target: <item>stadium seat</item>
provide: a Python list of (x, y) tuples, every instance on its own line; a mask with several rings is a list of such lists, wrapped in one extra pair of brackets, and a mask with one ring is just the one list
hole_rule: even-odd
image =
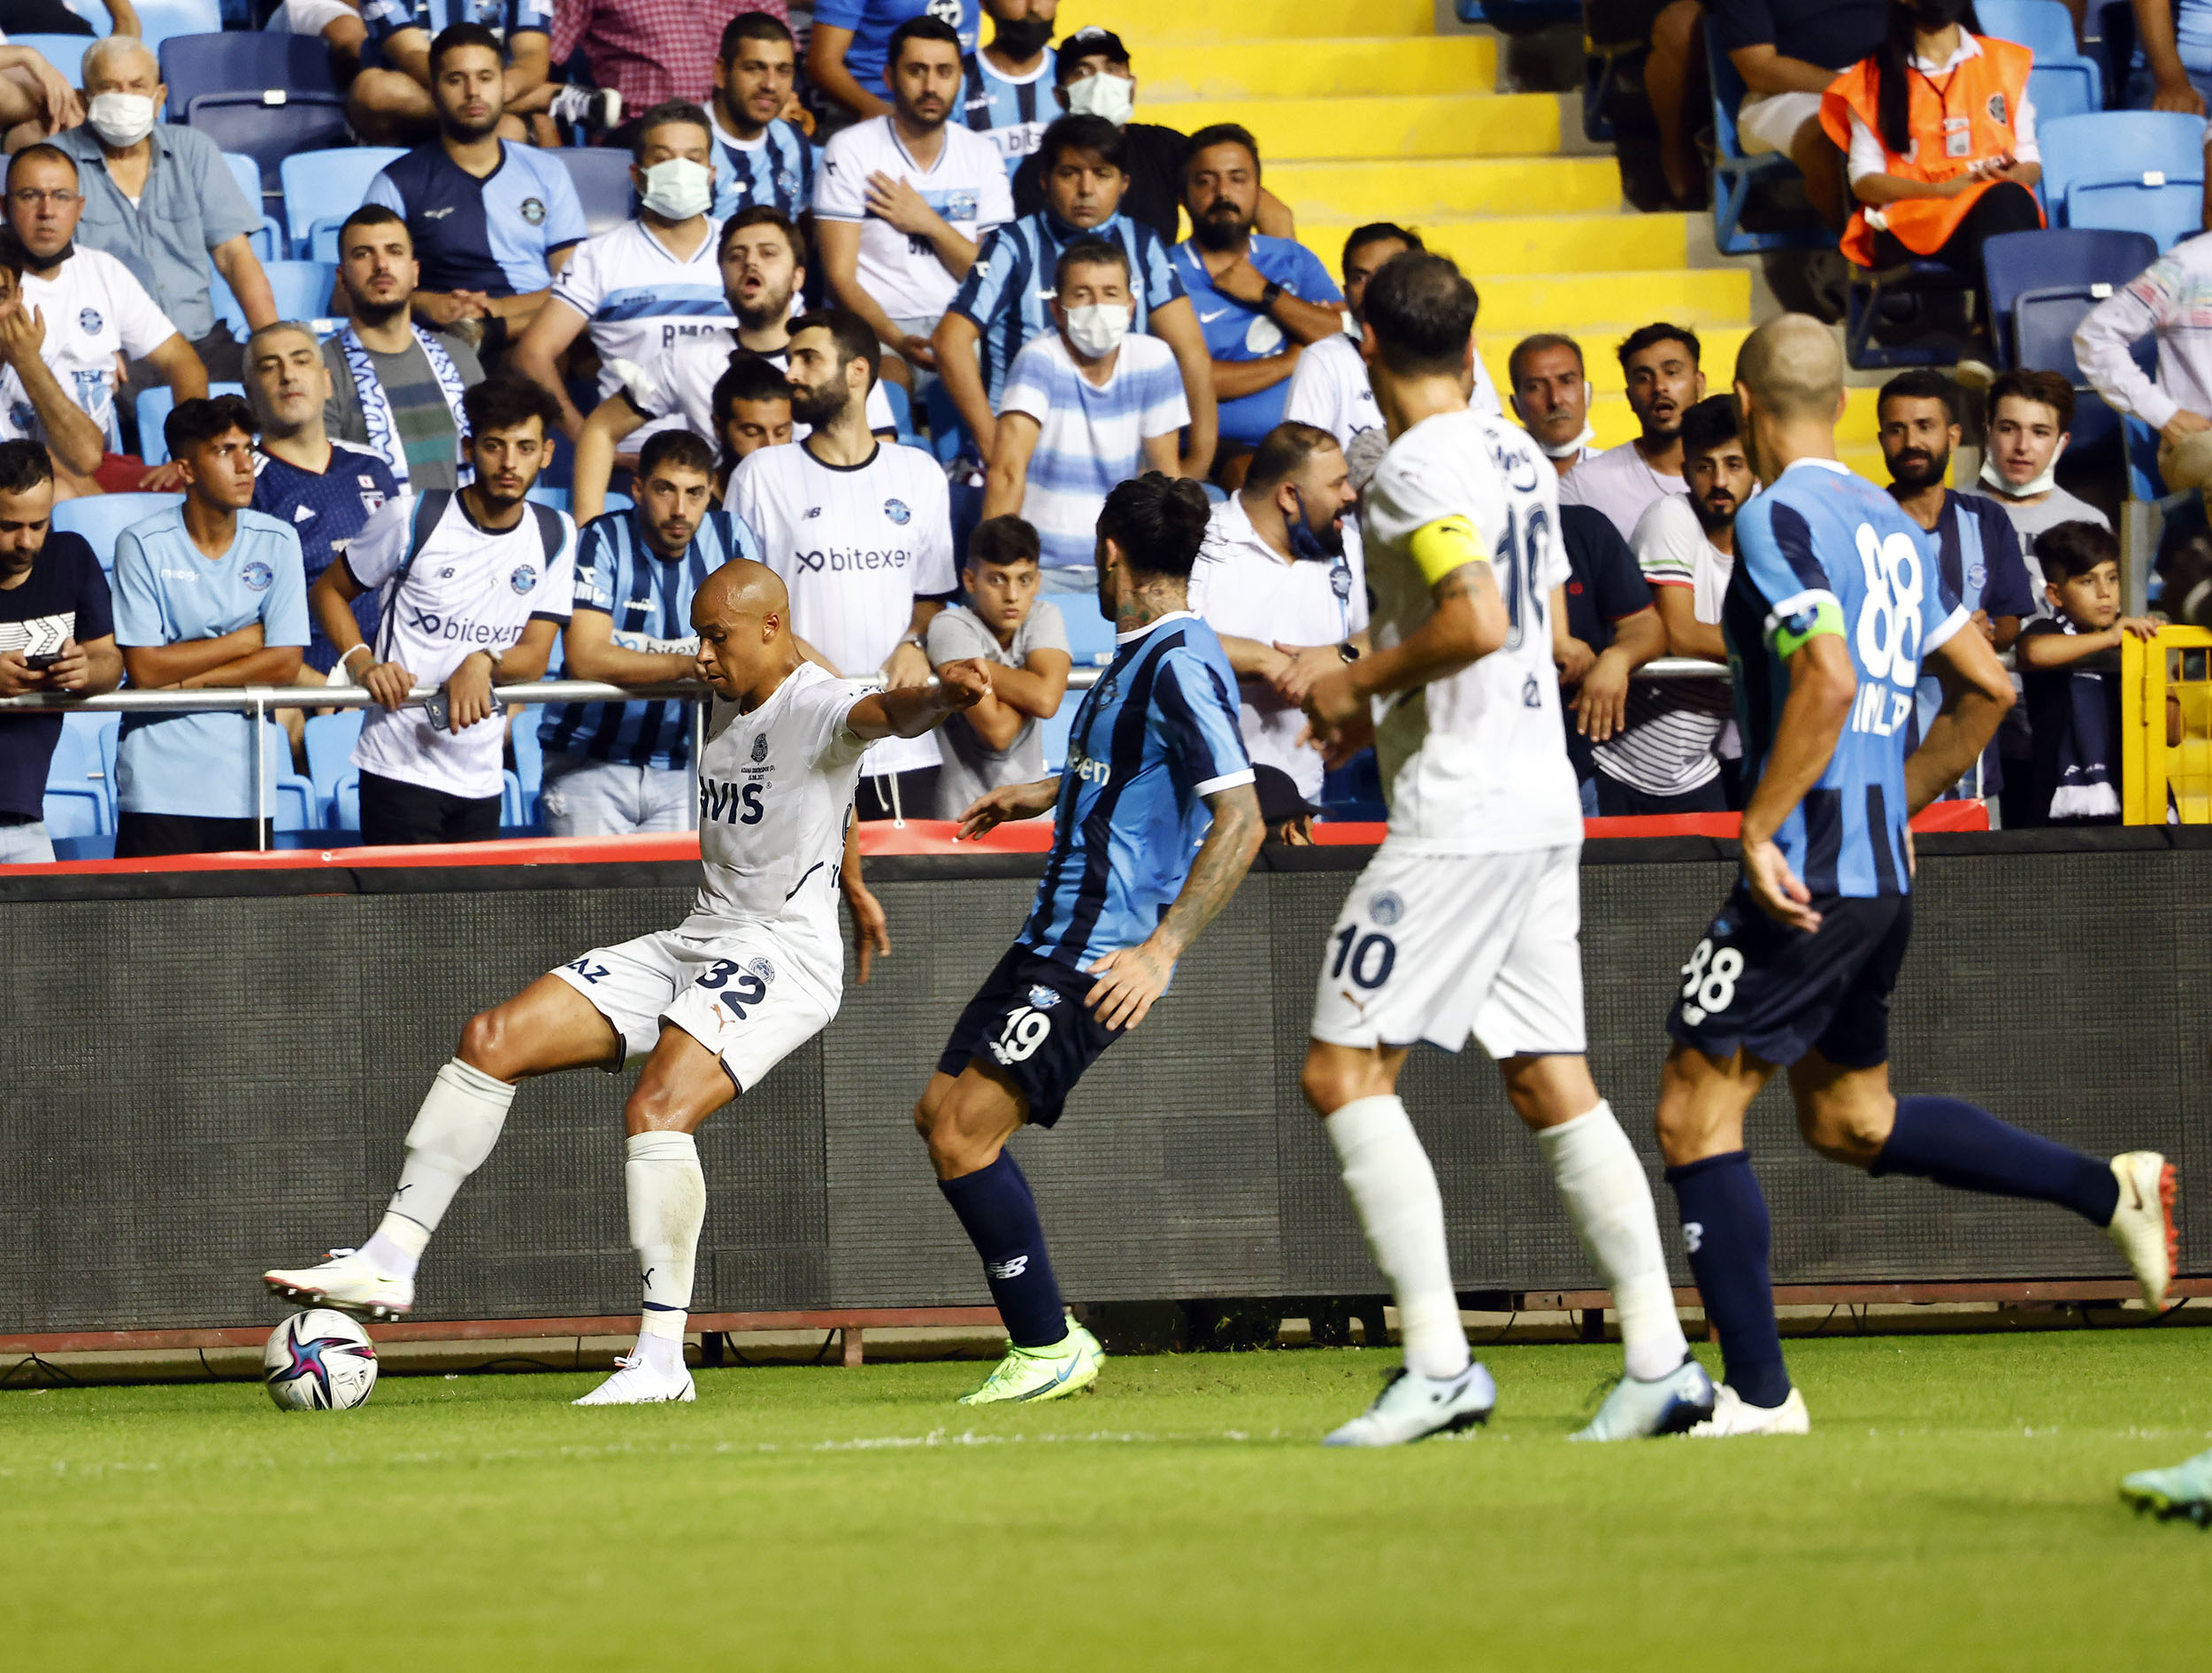
[(328, 48), (319, 38), (256, 31), (221, 33), (212, 25), (207, 32), (177, 34), (159, 44), (157, 54), (164, 81), (169, 90), (169, 120), (181, 121), (194, 99), (209, 95), (245, 93), (257, 95), (268, 89), (337, 95), (340, 90), (333, 71)]
[(563, 147), (550, 151), (568, 171), (579, 196), (590, 234), (595, 235), (613, 229), (631, 219), (634, 191), (630, 175), (631, 158), (627, 151), (605, 148)]
[[(175, 404), (173, 392), (166, 387), (157, 387), (142, 391), (136, 399), (135, 411), (140, 433), (141, 457), (149, 467), (167, 462), (170, 457), (162, 427)], [(244, 397), (243, 385), (234, 382), (210, 382), (209, 395), (234, 395)]]
[(1878, 270), (1851, 266), (1847, 296), (1846, 352), (1849, 365), (1858, 369), (1955, 365), (1957, 346), (1939, 341), (1889, 345), (1875, 343), (1872, 334), (1879, 320), (1883, 296), (1896, 295), (1936, 295), (1971, 290), (1973, 276), (1939, 262), (1916, 260), (1900, 267)]
[(186, 109), (185, 124), (208, 134), (222, 150), (251, 157), (261, 172), (264, 213), (282, 196), (279, 167), (285, 157), (295, 153), (348, 145), (351, 136), (342, 97), (334, 93), (290, 93), (273, 88), (263, 94), (222, 93), (197, 96)]
[(2060, 119), (2039, 126), (2038, 139), (2043, 156), (2043, 188), (2055, 223), (2064, 226), (2131, 229), (2149, 233), (2164, 249), (2200, 230), (2204, 173), (2202, 119), (2172, 112), (2103, 111)]
[[(170, 40), (199, 36), (221, 32), (224, 27), (220, 0), (145, 0), (133, 6), (139, 17), (141, 39), (157, 52)], [(327, 52), (326, 48), (324, 67), (328, 75)], [(319, 48), (324, 45), (318, 37), (311, 43)]]
[(265, 264), (285, 257), (288, 248), (281, 224), (267, 212), (257, 165), (251, 157), (227, 152), (224, 157), (241, 192), (250, 205), (262, 211), (262, 226), (249, 236), (256, 257)]
[(65, 78), (73, 88), (81, 87), (81, 59), (95, 37), (40, 33), (10, 34), (6, 38), (6, 44), (35, 50)]
[(883, 380), (883, 388), (892, 411), (897, 434), (901, 441), (920, 445), (920, 436), (914, 427), (911, 395), (905, 387), (887, 379)]
[(540, 795), (542, 781), (542, 750), (539, 729), (544, 708), (534, 705), (512, 710), (513, 722), (509, 736), (515, 764), (512, 774), (518, 783), (523, 817), (514, 823), (531, 825), (540, 822)]
[(610, 491), (603, 497), (603, 514), (634, 509), (634, 502), (628, 495)]
[(501, 825), (505, 830), (526, 826), (531, 821), (526, 816), (524, 796), (518, 776), (513, 771), (504, 771), (503, 776)]
[[(2110, 288), (2100, 284), (2037, 287), (2021, 290), (2014, 299), (2013, 334), (2017, 346), (2018, 365), (2025, 368), (2054, 372), (2064, 376), (2076, 389), (2077, 407), (2071, 427), (2071, 447), (2078, 451), (2109, 440), (2117, 427), (2114, 412), (2090, 389), (2078, 366), (2072, 337), (2081, 320)], [(2146, 338), (2146, 345), (2154, 349), (2154, 340)]]
[(2102, 71), (2097, 62), (2078, 51), (2071, 12), (2058, 0), (1978, 0), (1976, 10), (1983, 35), (2030, 47), (2035, 57), (2029, 88), (2039, 124), (2063, 116), (2102, 111), (2105, 102)]
[(338, 781), (332, 800), (330, 828), (357, 833), (360, 829), (359, 798), (359, 771), (349, 767)]
[(536, 484), (529, 490), (526, 496), (530, 501), (565, 512), (570, 509), (571, 498), (569, 490)]
[(1076, 666), (1103, 666), (1111, 662), (1116, 648), (1115, 625), (1105, 618), (1090, 597), (1083, 594), (1055, 595), (1052, 600), (1060, 610), (1067, 633), (1072, 661)]
[[(326, 334), (342, 327), (343, 318), (331, 316), (331, 292), (335, 275), (334, 267), (320, 262), (300, 260), (264, 261), (263, 268), (272, 288), (278, 318), (322, 326)], [(227, 282), (211, 263), (211, 297), (217, 315), (242, 342), (250, 332), (242, 306)]]
[(2012, 330), (2015, 301), (2024, 290), (2075, 287), (2095, 300), (2100, 285), (2106, 295), (2147, 268), (2159, 255), (2155, 240), (2146, 234), (2103, 229), (2053, 228), (1996, 235), (1985, 242), (1983, 255), (1985, 284), (1992, 318), (1989, 323), (2000, 353), (2007, 366), (2035, 366), (2044, 364), (2023, 358)]
[(120, 716), (113, 712), (73, 712), (64, 715), (64, 747), (73, 749), (83, 764), (85, 780), (97, 785), (105, 802), (111, 827), (115, 806), (115, 762)]
[(293, 771), (289, 736), (280, 724), (273, 719), (263, 722), (263, 764), (266, 814), (277, 832), (319, 829), (322, 825), (321, 808), (311, 782)]
[(123, 530), (162, 510), (182, 503), (181, 493), (125, 493), (76, 498), (57, 503), (52, 512), (52, 526), (57, 530), (79, 533), (91, 545), (104, 572), (112, 570), (115, 541)]
[(1743, 229), (1740, 221), (1753, 187), (1802, 178), (1789, 157), (1770, 153), (1750, 157), (1742, 150), (1736, 127), (1736, 113), (1747, 90), (1728, 54), (1718, 50), (1709, 29), (1706, 50), (1713, 104), (1715, 149), (1713, 195), (1714, 236), (1722, 254), (1739, 255), (1783, 249), (1815, 249), (1833, 247), (1833, 236), (1816, 224), (1806, 227), (1753, 232)]
[(97, 733), (67, 725), (66, 721), (96, 717), (68, 716), (61, 736), (50, 760), (45, 788), (49, 798), (58, 794), (68, 798), (88, 797), (96, 835), (113, 829), (111, 800), (106, 779)]
[(335, 828), (335, 796), (339, 782), (350, 769), (350, 753), (361, 729), (365, 711), (350, 708), (326, 715), (310, 715), (304, 724), (304, 746), (310, 782), (324, 811), (325, 824)]
[(343, 219), (364, 203), (370, 183), (385, 167), (405, 154), (400, 148), (359, 146), (305, 152), (283, 158), (279, 168), (288, 234), (294, 251), (309, 254), (315, 229), (323, 222), (330, 223), (333, 254), (314, 256), (318, 260), (335, 260), (334, 234)]
[(89, 787), (57, 788), (50, 785), (43, 794), (42, 816), (50, 839), (58, 844), (65, 840), (107, 835), (110, 829), (100, 792)]

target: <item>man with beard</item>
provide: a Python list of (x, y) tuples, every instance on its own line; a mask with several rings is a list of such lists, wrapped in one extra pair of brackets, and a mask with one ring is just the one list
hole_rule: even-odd
[(1604, 512), (1624, 539), (1630, 539), (1645, 509), (1662, 494), (1684, 494), (1680, 425), (1683, 413), (1707, 393), (1700, 364), (1701, 346), (1694, 330), (1660, 321), (1639, 329), (1622, 342), (1617, 349), (1630, 406), (1641, 426), (1641, 435), (1576, 466), (1561, 482), (1561, 505), (1586, 505)]
[[(744, 350), (783, 367), (792, 302), (806, 282), (800, 235), (790, 219), (776, 208), (757, 205), (739, 211), (720, 229), (718, 257), (722, 284), (736, 327), (717, 326), (674, 340), (633, 362), (616, 360), (610, 366), (620, 380), (586, 421), (580, 436), (574, 468), (573, 510), (585, 522), (600, 514), (619, 443), (647, 422), (674, 418), (699, 436), (719, 438), (712, 395), (736, 353)], [(866, 418), (872, 433), (895, 435), (895, 418), (879, 384), (869, 390)]]
[(321, 352), (332, 376), (332, 395), (324, 410), (325, 432), (334, 441), (363, 446), (382, 457), (401, 489), (451, 491), (459, 485), (464, 392), (485, 378), (473, 349), (457, 336), (425, 329), (410, 317), (419, 272), (405, 221), (389, 208), (370, 203), (357, 210), (343, 222), (339, 237), (341, 293), (348, 302), (349, 321), (343, 332), (322, 343)]
[[(736, 467), (726, 496), (726, 508), (759, 536), (762, 561), (782, 578), (790, 593), (791, 626), (830, 669), (857, 679), (879, 670), (892, 689), (925, 684), (932, 673), (922, 635), (958, 586), (946, 476), (933, 454), (879, 440), (869, 431), (865, 400), (879, 378), (880, 349), (870, 323), (849, 311), (827, 310), (793, 318), (787, 351), (794, 418), (812, 427), (804, 441), (753, 451)], [(939, 752), (934, 737), (887, 738), (868, 752), (855, 806), (862, 820), (924, 815), (933, 809)]]
[[(1983, 634), (2000, 654), (2012, 648), (2023, 621), (2035, 615), (2035, 602), (2016, 532), (2001, 507), (1985, 496), (1959, 493), (1944, 486), (1953, 452), (1962, 439), (1953, 387), (1940, 373), (1931, 371), (1902, 372), (1882, 386), (1878, 403), (1879, 437), (1892, 480), (1889, 493), (1914, 521), (1937, 536), (1944, 579)], [(1978, 791), (1970, 775), (1953, 794), (1993, 795), (2003, 787), (1999, 750), (1993, 746), (1984, 759), (1982, 783)], [(1940, 684), (1931, 675), (1919, 682), (1915, 739), (1932, 721), (1941, 703)]]
[[(894, 109), (838, 133), (826, 149), (815, 196), (817, 239), (832, 294), (841, 305), (861, 317), (899, 359), (889, 371), (919, 394), (936, 365), (929, 337), (978, 257), (984, 234), (1014, 218), (1007, 175), (995, 147), (984, 136), (948, 120), (961, 84), (960, 39), (949, 25), (926, 14), (902, 23), (891, 37), (888, 66), (895, 94)], [(933, 740), (911, 741), (934, 752)]]
[(1562, 478), (1598, 456), (1587, 412), (1593, 392), (1580, 346), (1571, 338), (1554, 334), (1538, 334), (1518, 342), (1509, 358), (1509, 379), (1514, 413)]
[[(1740, 441), (1732, 396), (1723, 395), (1701, 400), (1684, 414), (1680, 431), (1687, 494), (1662, 495), (1647, 509), (1637, 526), (1632, 545), (1664, 631), (1667, 652), (1725, 663), (1726, 650), (1720, 630), (1721, 609), (1733, 566), (1733, 530), (1737, 511), (1757, 487)], [(1733, 689), (1726, 680), (1638, 681), (1628, 689), (1625, 728), (1593, 749), (1600, 812), (1608, 815), (1721, 811), (1728, 805), (1721, 760), (1729, 741)]]
[(790, 30), (774, 17), (757, 11), (741, 12), (725, 28), (715, 67), (715, 89), (709, 110), (718, 151), (716, 215), (726, 218), (752, 206), (772, 207), (795, 220), (809, 216), (819, 154), (810, 140), (814, 119), (795, 95), (795, 47)]
[(2104, 512), (2055, 485), (2055, 468), (2069, 441), (2076, 395), (2064, 374), (2048, 371), (2012, 370), (2001, 374), (1989, 389), (1987, 442), (1979, 485), (2007, 515), (2024, 547), (2031, 547), (2035, 535), (2062, 522), (2085, 521), (2110, 527)]
[(499, 40), (480, 24), (456, 24), (438, 34), (430, 49), (431, 96), (438, 116), (440, 135), (390, 165), (372, 181), (365, 197), (403, 216), (419, 265), (421, 285), (411, 299), (414, 315), (436, 328), (478, 321), (482, 357), (489, 364), (524, 331), (546, 300), (552, 280), (588, 233), (579, 198), (565, 166), (551, 154), (502, 140), (497, 132), (504, 108), (503, 61)]
[(986, 134), (1001, 151), (1010, 180), (1023, 160), (1036, 150), (1053, 111), (1042, 91), (1052, 85), (1055, 58), (1048, 44), (1054, 31), (1058, 0), (984, 0), (984, 9), (995, 26), (991, 42), (963, 60), (962, 118), (972, 130)]

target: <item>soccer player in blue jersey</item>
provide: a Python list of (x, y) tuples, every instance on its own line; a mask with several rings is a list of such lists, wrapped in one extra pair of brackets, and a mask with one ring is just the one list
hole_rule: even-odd
[(709, 110), (718, 148), (714, 215), (724, 219), (748, 207), (766, 206), (801, 224), (810, 218), (818, 151), (810, 138), (814, 119), (795, 96), (796, 54), (793, 35), (780, 20), (763, 12), (745, 12), (732, 19), (724, 30), (715, 69), (715, 89)]
[(1032, 1189), (1004, 1143), (1025, 1124), (1050, 1128), (1088, 1064), (1144, 1017), (1166, 989), (1179, 959), (1233, 894), (1259, 848), (1261, 814), (1238, 724), (1237, 679), (1216, 636), (1187, 606), (1187, 583), (1208, 526), (1209, 504), (1195, 484), (1154, 472), (1116, 487), (1099, 516), (1096, 550), (1100, 603), (1119, 626), (1116, 660), (1079, 707), (1060, 777), (994, 790), (966, 810), (960, 834), (977, 837), (1003, 821), (1055, 813), (1054, 844), (1030, 918), (957, 1021), (914, 1114), (943, 1193), (975, 1246), (1011, 1341), (1003, 1361), (964, 1404), (1055, 1399), (1094, 1382), (1104, 1355), (1094, 1337), (1064, 1317)]
[[(1682, 968), (1656, 1120), (1694, 1276), (1724, 1352), (1727, 1381), (1701, 1436), (1806, 1432), (1808, 1408), (1784, 1366), (1768, 1276), (1769, 1218), (1744, 1147), (1745, 1113), (1770, 1078), (1786, 1069), (1803, 1138), (1824, 1155), (1877, 1175), (1915, 1174), (1953, 1188), (2055, 1202), (2108, 1230), (2154, 1308), (2163, 1298), (2173, 1262), (2172, 1170), (2155, 1152), (2128, 1152), (2108, 1163), (2010, 1126), (1975, 1106), (1946, 1096), (1892, 1094), (1887, 1067), (1887, 1010), (1910, 932), (1913, 854), (1907, 820), (1970, 766), (2014, 701), (2008, 676), (1944, 577), (1934, 541), (1884, 492), (1837, 463), (1833, 428), (1843, 410), (1841, 360), (1829, 329), (1801, 315), (1783, 315), (1755, 330), (1740, 353), (1734, 380), (1745, 439), (1765, 490), (1737, 514), (1736, 565), (1723, 610), (1747, 759), (1756, 778), (1742, 818), (1740, 880)], [(1944, 705), (1908, 754), (1916, 681), (1925, 665), (1943, 682)]]
[[(636, 687), (690, 679), (698, 652), (690, 624), (691, 602), (707, 576), (734, 557), (760, 558), (759, 543), (745, 523), (727, 511), (710, 509), (717, 456), (703, 437), (672, 429), (647, 439), (634, 475), (635, 506), (598, 517), (581, 532), (575, 572), (575, 606), (564, 635), (565, 665), (572, 677)], [(551, 833), (560, 837), (689, 830), (695, 810), (691, 710), (681, 702), (641, 701), (624, 704), (572, 703), (548, 707), (539, 725), (545, 763), (542, 800)]]

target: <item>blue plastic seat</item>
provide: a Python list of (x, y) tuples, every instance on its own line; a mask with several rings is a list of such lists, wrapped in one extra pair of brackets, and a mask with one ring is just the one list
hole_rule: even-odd
[(608, 148), (562, 147), (549, 152), (565, 166), (576, 188), (590, 235), (610, 231), (632, 219), (633, 186), (630, 175), (631, 156), (626, 150)]
[(903, 442), (919, 443), (918, 433), (914, 428), (911, 395), (905, 387), (887, 379), (881, 384), (891, 409), (899, 439)]
[(213, 93), (196, 96), (186, 108), (184, 124), (207, 133), (221, 150), (250, 157), (261, 172), (263, 211), (266, 214), (282, 196), (279, 169), (284, 158), (296, 153), (349, 145), (351, 138), (343, 99), (335, 93), (293, 92), (275, 88), (262, 93)]
[(182, 503), (183, 495), (175, 493), (124, 493), (75, 498), (58, 503), (53, 509), (52, 526), (56, 530), (79, 533), (91, 545), (104, 572), (112, 570), (115, 541), (123, 530), (160, 510)]
[(96, 786), (105, 802), (111, 829), (115, 810), (115, 764), (120, 716), (113, 712), (79, 712), (64, 715), (64, 742), (82, 764), (84, 780)]
[(358, 146), (304, 152), (282, 158), (279, 169), (287, 230), (294, 251), (310, 255), (317, 227), (328, 222), (332, 254), (313, 253), (314, 260), (335, 260), (335, 232), (345, 218), (365, 201), (367, 189), (378, 173), (406, 153), (400, 148)]
[(359, 771), (349, 767), (338, 781), (331, 801), (330, 829), (357, 832), (361, 829), (359, 802)]
[(2039, 123), (2063, 116), (2101, 111), (2106, 102), (2102, 71), (2095, 60), (2079, 52), (2071, 14), (2059, 0), (1977, 0), (1976, 12), (1984, 35), (2028, 46), (2035, 55), (2029, 88)]
[(96, 37), (73, 35), (24, 33), (8, 35), (6, 44), (35, 50), (65, 78), (73, 88), (81, 87), (81, 63), (83, 56)]
[[(139, 16), (141, 38), (156, 52), (173, 39), (200, 36), (223, 31), (223, 17), (219, 0), (144, 0), (133, 7)], [(325, 44), (317, 37), (312, 43), (320, 48)], [(325, 74), (329, 73), (326, 47)]]
[(263, 724), (263, 770), (265, 777), (265, 810), (277, 832), (319, 829), (322, 825), (321, 808), (311, 781), (293, 771), (289, 736), (273, 718)]
[[(343, 319), (331, 314), (332, 288), (335, 276), (335, 267), (320, 262), (280, 260), (262, 263), (265, 273), (271, 286), (278, 318), (309, 325), (321, 324), (329, 333), (343, 326)], [(211, 261), (211, 299), (216, 314), (242, 342), (250, 334), (243, 309), (230, 287)]]
[(511, 829), (526, 825), (532, 822), (526, 815), (524, 794), (517, 774), (511, 770), (503, 771), (501, 825), (503, 828)]
[(511, 776), (518, 781), (522, 817), (511, 823), (533, 825), (540, 822), (540, 794), (542, 785), (543, 755), (540, 732), (542, 707), (531, 706), (512, 710), (514, 718), (510, 737), (515, 764)]
[(1992, 318), (1989, 324), (2007, 366), (2041, 366), (2042, 363), (2022, 358), (2012, 327), (2016, 301), (2024, 291), (2072, 287), (2094, 301), (2100, 286), (2105, 295), (2136, 277), (2158, 257), (2156, 241), (2146, 234), (2097, 228), (2052, 228), (2001, 234), (1985, 241), (1983, 249), (1984, 278)]
[[(65, 840), (108, 835), (111, 828), (105, 816), (105, 803), (97, 789), (91, 787), (56, 787), (50, 785), (43, 793), (42, 815), (50, 839), (58, 844)], [(58, 853), (57, 857), (69, 857)]]
[(1067, 633), (1071, 657), (1076, 666), (1103, 666), (1111, 662), (1116, 648), (1116, 626), (1099, 610), (1094, 597), (1084, 594), (1059, 594), (1050, 598), (1061, 613)]
[(304, 746), (310, 782), (325, 813), (326, 823), (335, 829), (335, 798), (339, 782), (351, 768), (350, 754), (361, 729), (365, 711), (358, 709), (339, 710), (328, 715), (310, 715), (304, 724)]
[(569, 489), (548, 487), (541, 483), (533, 486), (526, 495), (527, 500), (564, 512), (569, 510), (571, 499)]
[(259, 94), (269, 89), (338, 95), (339, 89), (326, 44), (318, 37), (252, 31), (222, 33), (217, 24), (202, 32), (176, 32), (158, 44), (157, 56), (164, 82), (169, 89), (169, 120), (180, 121), (195, 98), (217, 94)]
[(1821, 226), (1758, 232), (1745, 231), (1739, 223), (1753, 186), (1801, 178), (1793, 161), (1786, 155), (1770, 152), (1750, 157), (1742, 150), (1735, 117), (1747, 90), (1732, 60), (1718, 47), (1709, 28), (1706, 49), (1712, 96), (1716, 153), (1714, 165), (1713, 210), (1716, 244), (1723, 254), (1739, 255), (1774, 249), (1830, 248), (1835, 240)]
[[(170, 456), (162, 427), (175, 404), (174, 392), (166, 387), (157, 387), (142, 391), (136, 399), (135, 409), (140, 433), (142, 459), (149, 467), (167, 462)], [(234, 382), (211, 382), (208, 395), (234, 395), (244, 398), (243, 385)]]
[(265, 263), (282, 258), (288, 249), (280, 222), (267, 212), (258, 166), (251, 157), (227, 151), (223, 157), (239, 189), (250, 206), (261, 211), (261, 226), (249, 236), (257, 258)]
[(2200, 222), (2204, 167), (2202, 119), (2172, 112), (2101, 111), (2039, 124), (2038, 137), (2043, 158), (2043, 188), (2055, 223), (2066, 226), (2139, 230), (2156, 237), (2162, 249), (2196, 231)]

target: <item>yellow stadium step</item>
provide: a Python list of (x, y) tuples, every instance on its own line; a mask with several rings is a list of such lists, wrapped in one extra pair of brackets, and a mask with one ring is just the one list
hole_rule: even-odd
[(1147, 111), (1158, 102), (1354, 96), (1485, 93), (1495, 88), (1498, 50), (1494, 37), (1466, 35), (1416, 42), (1364, 36), (1332, 39), (1256, 39), (1178, 47), (1148, 64), (1141, 91)]
[[(1214, 5), (1191, 0), (1114, 0), (1110, 21), (1101, 20), (1120, 35), (1133, 55), (1133, 68), (1142, 81), (1148, 73), (1142, 55), (1148, 47), (1198, 42), (1365, 35), (1434, 38), (1435, 0), (1227, 0)], [(1059, 19), (1062, 39), (1084, 22), (1071, 12)]]
[[(1418, 228), (1428, 249), (1450, 257), (1481, 286), (1488, 278), (1502, 275), (1661, 269), (1686, 265), (1689, 251), (1689, 216), (1655, 213), (1644, 215), (1538, 216), (1420, 222)], [(1299, 240), (1321, 257), (1333, 272), (1338, 271), (1343, 242), (1355, 224), (1299, 218)]]
[(1538, 331), (1577, 333), (1587, 320), (1668, 319), (1699, 330), (1747, 325), (1751, 316), (1751, 275), (1746, 268), (1714, 269), (1476, 278), (1482, 297), (1480, 322), (1486, 335), (1511, 334), (1508, 341)]
[(1552, 94), (1517, 95), (1424, 95), (1362, 98), (1287, 98), (1156, 103), (1147, 98), (1138, 107), (1143, 119), (1192, 133), (1214, 123), (1240, 123), (1254, 135), (1265, 163), (1299, 159), (1377, 159), (1388, 157), (1549, 155), (1561, 141), (1560, 99)]
[(1519, 157), (1315, 162), (1269, 160), (1263, 173), (1267, 186), (1303, 222), (1311, 219), (1352, 226), (1376, 219), (1424, 227), (1443, 219), (1488, 215), (1597, 213), (1618, 210), (1622, 201), (1617, 165), (1612, 157)]

